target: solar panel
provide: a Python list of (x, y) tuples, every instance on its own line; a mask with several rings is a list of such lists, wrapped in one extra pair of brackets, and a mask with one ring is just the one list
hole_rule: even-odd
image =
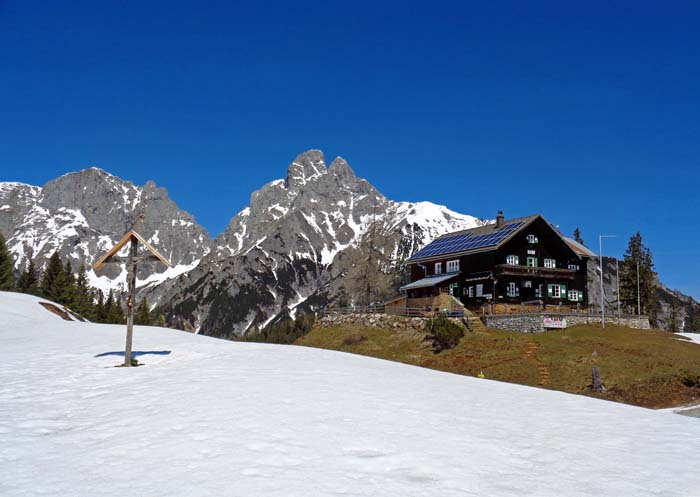
[(457, 235), (440, 238), (432, 242), (415, 254), (412, 259), (446, 254), (468, 250), (483, 248), (497, 245), (512, 234), (516, 230), (522, 226), (524, 222), (509, 223), (490, 233), (479, 235), (474, 235), (471, 233), (465, 233)]

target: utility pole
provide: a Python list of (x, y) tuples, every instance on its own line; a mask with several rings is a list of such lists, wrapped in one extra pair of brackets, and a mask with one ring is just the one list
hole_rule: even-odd
[(616, 276), (617, 296), (618, 318), (618, 326), (621, 322), (621, 311), (620, 292), (619, 271), (619, 259), (616, 258)]
[(637, 280), (638, 308), (638, 316), (641, 316), (641, 306), (640, 291), (640, 287), (639, 266), (639, 262), (637, 259), (636, 269), (637, 267)]
[(599, 247), (600, 251), (599, 255), (600, 267), (600, 279), (601, 303), (602, 323), (602, 327), (605, 328), (605, 300), (604, 293), (603, 270), (603, 261), (602, 242), (603, 238), (612, 238), (616, 235), (599, 235)]

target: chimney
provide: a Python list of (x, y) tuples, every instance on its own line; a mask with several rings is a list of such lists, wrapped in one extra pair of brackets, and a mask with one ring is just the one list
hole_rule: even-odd
[(499, 228), (503, 226), (504, 224), (504, 218), (503, 211), (501, 210), (499, 210), (496, 219), (496, 227)]

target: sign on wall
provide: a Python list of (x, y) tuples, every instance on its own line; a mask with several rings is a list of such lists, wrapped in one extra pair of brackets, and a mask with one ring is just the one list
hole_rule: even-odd
[(544, 328), (548, 328), (561, 329), (566, 328), (566, 318), (544, 317), (543, 322)]

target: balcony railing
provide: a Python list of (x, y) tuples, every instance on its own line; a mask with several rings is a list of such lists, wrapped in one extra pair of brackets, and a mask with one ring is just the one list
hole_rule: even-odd
[(502, 264), (495, 266), (495, 275), (522, 276), (526, 276), (557, 279), (567, 279), (574, 280), (576, 271), (571, 269), (557, 268), (533, 267), (529, 266)]

